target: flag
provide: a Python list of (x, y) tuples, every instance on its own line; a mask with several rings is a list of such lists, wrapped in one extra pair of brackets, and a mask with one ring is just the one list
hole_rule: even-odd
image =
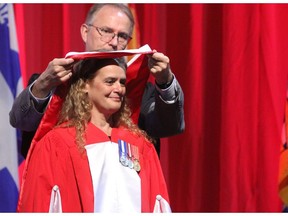
[(9, 110), (11, 109), (14, 99), (23, 88), (20, 70), (20, 66), (18, 52), (18, 45), (17, 41), (13, 7), (13, 4), (0, 4), (0, 117), (1, 121), (0, 128), (0, 212), (15, 212), (17, 207), (19, 183), (18, 182), (18, 161), (17, 138), (17, 133), (16, 129), (10, 126), (9, 119)]

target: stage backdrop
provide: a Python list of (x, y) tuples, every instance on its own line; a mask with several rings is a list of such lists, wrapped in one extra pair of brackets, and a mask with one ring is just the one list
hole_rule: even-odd
[[(135, 4), (139, 25), (141, 46), (147, 43), (153, 48), (170, 56), (172, 68), (185, 93), (185, 113), (186, 129), (183, 134), (162, 140), (161, 151), (161, 161), (168, 185), (173, 212), (274, 212), (281, 211), (281, 202), (278, 195), (278, 176), (281, 136), (287, 84), (288, 54), (288, 5), (284, 4)], [(49, 61), (56, 57), (62, 57), (69, 51), (83, 51), (84, 47), (80, 37), (80, 24), (84, 22), (85, 15), (91, 4), (14, 4), (23, 77), (25, 84), (32, 73), (44, 71)]]

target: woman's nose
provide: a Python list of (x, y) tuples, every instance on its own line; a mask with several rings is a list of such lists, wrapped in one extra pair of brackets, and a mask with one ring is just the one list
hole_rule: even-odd
[(122, 93), (125, 88), (125, 86), (119, 82), (115, 82), (114, 87), (117, 92), (121, 92)]

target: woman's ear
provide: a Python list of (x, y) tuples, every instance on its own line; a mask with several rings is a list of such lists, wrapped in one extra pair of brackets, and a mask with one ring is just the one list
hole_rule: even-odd
[(88, 93), (90, 87), (89, 82), (86, 81), (84, 86), (83, 91), (85, 94), (89, 94)]

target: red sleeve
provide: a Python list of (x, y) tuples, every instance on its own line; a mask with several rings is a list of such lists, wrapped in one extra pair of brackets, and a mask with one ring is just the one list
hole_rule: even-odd
[(23, 175), (23, 184), (20, 191), (20, 195), (18, 205), (18, 212), (48, 212), (52, 185), (53, 185), (54, 180), (52, 172), (50, 158), (54, 149), (51, 149), (52, 144), (48, 135), (36, 144), (32, 154), (29, 161), (27, 161), (27, 168)]
[(68, 148), (63, 139), (58, 134), (53, 131), (51, 131), (38, 142), (35, 146), (35, 148), (28, 163), (27, 171), (24, 173), (23, 180), (23, 184), (20, 191), (20, 195), (18, 205), (18, 212), (48, 212), (49, 210), (50, 198), (52, 189), (55, 185), (59, 186), (63, 209), (64, 212), (65, 208), (67, 197), (72, 196), (71, 191), (67, 189), (72, 187), (73, 185), (73, 170), (69, 156)]
[(166, 184), (160, 163), (158, 156), (153, 145), (144, 141), (143, 155), (140, 155), (141, 170), (139, 174), (141, 178), (142, 208), (142, 212), (153, 212), (157, 194), (160, 195), (169, 202), (169, 198)]

